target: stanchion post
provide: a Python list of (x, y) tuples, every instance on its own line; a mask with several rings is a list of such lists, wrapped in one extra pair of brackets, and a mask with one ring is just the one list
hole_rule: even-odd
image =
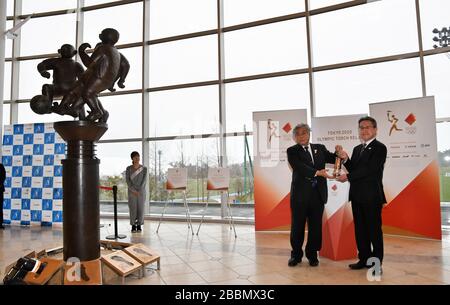
[(126, 235), (120, 234), (118, 232), (118, 227), (117, 208), (117, 189), (118, 189), (116, 185), (115, 184), (112, 188), (113, 194), (114, 213), (114, 235), (110, 235), (105, 238), (108, 239), (122, 239), (126, 237)]
[(114, 213), (114, 218), (115, 234), (116, 238), (118, 235), (118, 229), (117, 212), (117, 187), (115, 184), (113, 187), (113, 195)]

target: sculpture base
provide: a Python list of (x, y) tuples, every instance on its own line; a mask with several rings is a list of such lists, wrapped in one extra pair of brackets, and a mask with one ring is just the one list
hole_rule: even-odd
[(66, 159), (62, 160), (63, 170), (63, 252), (65, 261), (72, 257), (79, 259), (81, 261), (90, 261), (100, 258), (100, 220), (99, 197), (99, 168), (100, 160), (95, 157), (95, 142), (99, 140), (108, 128), (106, 123), (98, 123), (86, 121), (63, 121), (54, 123), (54, 128), (58, 133), (67, 143), (67, 152)]

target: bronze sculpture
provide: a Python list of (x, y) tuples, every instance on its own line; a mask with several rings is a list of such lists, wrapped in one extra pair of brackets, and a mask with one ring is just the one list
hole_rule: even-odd
[(53, 100), (54, 97), (62, 97), (68, 93), (74, 86), (76, 82), (84, 71), (83, 66), (71, 58), (76, 55), (77, 52), (73, 46), (69, 44), (64, 44), (58, 51), (61, 57), (47, 59), (38, 64), (37, 68), (42, 77), (50, 78), (49, 70), (53, 70), (53, 84), (44, 84), (42, 88), (42, 95), (38, 95), (32, 98), (30, 105), (33, 111), (39, 114), (51, 113)]
[[(57, 122), (53, 124), (55, 130), (67, 143), (66, 159), (62, 160), (63, 172), (63, 256), (65, 261), (72, 257), (76, 257), (81, 261), (90, 261), (100, 258), (100, 239), (99, 168), (100, 160), (96, 155), (95, 144), (108, 129), (107, 121), (109, 114), (103, 107), (98, 98), (98, 94), (105, 90), (115, 91), (114, 87), (116, 83), (120, 88), (124, 88), (125, 79), (129, 71), (130, 66), (126, 58), (116, 49), (115, 45), (119, 39), (119, 33), (115, 29), (107, 28), (102, 31), (99, 36), (101, 42), (96, 45), (91, 55), (87, 54), (86, 49), (91, 47), (86, 43), (81, 44), (78, 50), (81, 59), (86, 68), (84, 72), (82, 65), (70, 59), (76, 54), (76, 50), (70, 45), (63, 45), (59, 51), (61, 58), (49, 59), (45, 60), (38, 65), (38, 70), (43, 77), (50, 78), (49, 70), (53, 70), (53, 85), (43, 85), (42, 95), (34, 96), (30, 102), (31, 109), (38, 114), (55, 113), (62, 115), (70, 115), (79, 120)], [(61, 103), (53, 102), (55, 97), (62, 97)], [(89, 108), (89, 115), (85, 115), (85, 103)]]
[[(56, 91), (54, 90), (49, 93), (44, 93), (43, 87), (43, 96), (49, 98), (47, 99), (37, 96), (31, 100), (30, 105), (34, 112), (41, 114), (54, 112), (63, 115), (70, 115), (81, 120), (107, 122), (109, 114), (103, 107), (97, 95), (108, 88), (111, 91), (115, 91), (114, 86), (116, 82), (120, 88), (124, 88), (124, 82), (129, 70), (130, 66), (125, 56), (118, 51), (115, 46), (119, 39), (119, 34), (117, 30), (110, 28), (106, 28), (99, 35), (101, 42), (97, 44), (91, 56), (86, 53), (86, 49), (92, 47), (87, 43), (81, 44), (78, 51), (81, 59), (87, 70), (78, 75), (72, 68), (67, 68), (62, 64), (58, 64), (58, 70), (64, 70), (70, 76), (76, 75), (78, 79), (71, 85), (70, 90), (64, 91), (62, 101), (58, 104), (49, 102), (51, 93)], [(85, 116), (84, 106), (86, 104), (90, 107), (89, 115)], [(54, 73), (54, 83), (58, 82)], [(47, 71), (44, 77), (50, 77)]]

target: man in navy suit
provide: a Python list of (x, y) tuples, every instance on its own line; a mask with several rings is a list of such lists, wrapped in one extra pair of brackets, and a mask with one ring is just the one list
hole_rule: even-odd
[(368, 259), (372, 257), (377, 258), (381, 266), (383, 259), (383, 253), (382, 210), (383, 206), (386, 202), (382, 181), (383, 177), (384, 166), (387, 154), (387, 149), (384, 144), (376, 140), (377, 130), (377, 123), (374, 118), (367, 116), (359, 119), (359, 136), (362, 143), (353, 149), (352, 157), (350, 159), (344, 150), (339, 151), (339, 156), (343, 159), (344, 165), (349, 173), (339, 176), (338, 180), (342, 182), (349, 181), (350, 185), (349, 198), (352, 204), (355, 232), (359, 262), (349, 265), (350, 269), (356, 270), (371, 267), (367, 265)]
[(303, 255), (302, 249), (304, 240), (306, 221), (308, 224), (308, 238), (305, 253), (310, 265), (315, 267), (319, 264), (317, 253), (321, 248), (322, 244), (322, 218), (324, 209), (324, 205), (327, 201), (328, 191), (326, 178), (332, 178), (327, 173), (325, 169), (325, 163), (335, 163), (336, 155), (328, 151), (323, 144), (310, 144), (310, 127), (306, 124), (299, 124), (294, 128), (293, 133), (294, 140), (297, 144), (288, 148), (287, 153), (289, 165), (292, 169), (292, 178), (290, 196), (291, 218), (291, 229), (290, 240), (292, 248), (291, 257), (287, 264), (292, 267), (301, 262)]

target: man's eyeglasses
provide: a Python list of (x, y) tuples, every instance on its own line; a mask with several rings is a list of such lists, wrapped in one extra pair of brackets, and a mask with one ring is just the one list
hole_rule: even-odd
[(373, 126), (361, 126), (360, 125), (359, 130), (366, 130), (374, 128)]

